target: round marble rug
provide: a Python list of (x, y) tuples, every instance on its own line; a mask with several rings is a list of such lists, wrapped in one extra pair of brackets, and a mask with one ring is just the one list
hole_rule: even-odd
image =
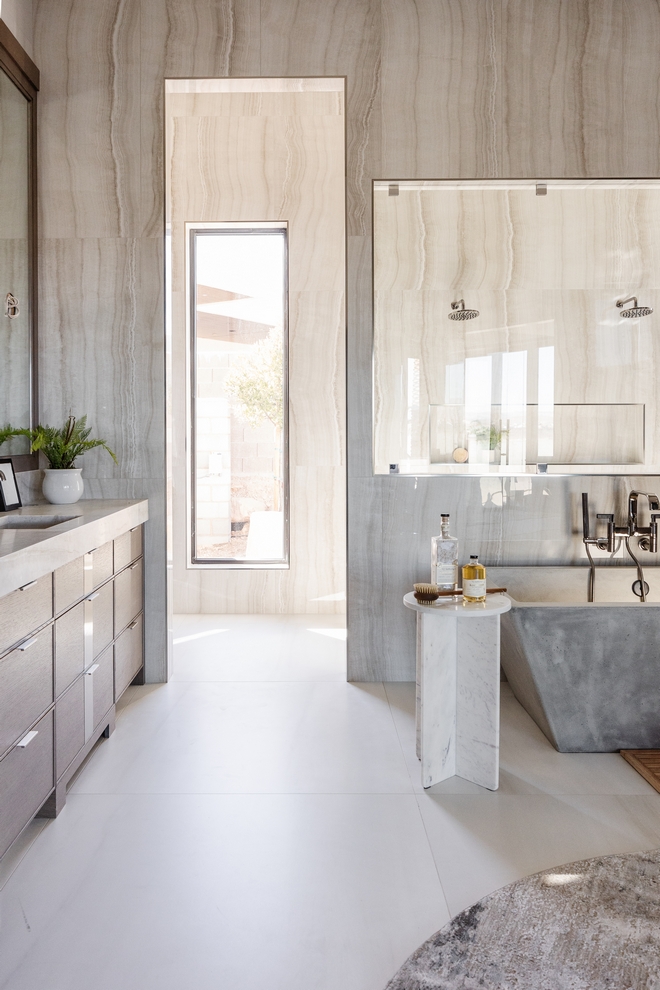
[(660, 849), (647, 853), (603, 857), (574, 863), (520, 880), (488, 896), (460, 914), (424, 944), (407, 961), (389, 984), (386, 990), (660, 990)]

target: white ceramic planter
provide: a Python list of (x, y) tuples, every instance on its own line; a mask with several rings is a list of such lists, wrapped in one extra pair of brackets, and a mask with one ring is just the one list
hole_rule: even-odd
[(44, 497), (52, 504), (68, 504), (77, 502), (82, 496), (84, 489), (84, 482), (81, 476), (82, 469), (45, 469), (42, 489)]

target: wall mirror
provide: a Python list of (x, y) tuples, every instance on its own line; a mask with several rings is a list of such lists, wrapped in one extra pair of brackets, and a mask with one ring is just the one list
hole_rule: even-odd
[(374, 469), (377, 474), (641, 474), (660, 474), (660, 407), (657, 400), (657, 367), (660, 360), (660, 180), (607, 180), (377, 181), (374, 185)]
[[(35, 165), (36, 99), (39, 79), (37, 69), (5, 25), (0, 20), (0, 426), (31, 426), (37, 418), (36, 347), (36, 239), (35, 220), (36, 170)], [(16, 470), (29, 470), (37, 466), (36, 457), (30, 455), (27, 440), (16, 437), (3, 445), (1, 454), (11, 455)]]

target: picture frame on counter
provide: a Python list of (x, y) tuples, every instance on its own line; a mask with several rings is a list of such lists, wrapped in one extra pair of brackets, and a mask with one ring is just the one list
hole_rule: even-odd
[(0, 511), (7, 511), (20, 508), (22, 504), (16, 480), (15, 472), (11, 458), (0, 458)]

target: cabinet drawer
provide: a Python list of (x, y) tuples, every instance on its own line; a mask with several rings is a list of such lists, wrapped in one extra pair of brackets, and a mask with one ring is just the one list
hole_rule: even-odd
[(71, 686), (57, 701), (55, 707), (55, 750), (56, 778), (58, 779), (83, 747), (85, 742), (85, 710), (84, 677), (80, 676)]
[(56, 615), (64, 611), (83, 597), (85, 588), (84, 583), (84, 558), (80, 557), (54, 571), (53, 575), (54, 611)]
[(54, 787), (53, 770), (53, 715), (51, 711), (34, 726), (37, 733), (24, 747), (14, 746), (0, 762), (0, 857), (11, 843), (40, 808)]
[(142, 555), (142, 544), (143, 540), (142, 527), (141, 525), (128, 532), (123, 534), (114, 541), (114, 568), (116, 574), (135, 560)]
[(115, 577), (115, 637), (138, 615), (142, 609), (143, 591), (143, 562), (140, 558)]
[(109, 582), (92, 594), (86, 603), (91, 610), (91, 614), (88, 618), (92, 629), (92, 637), (93, 645), (91, 657), (95, 658), (109, 646), (113, 639), (114, 622), (113, 617), (113, 582)]
[(84, 632), (85, 626), (84, 603), (80, 603), (55, 621), (55, 696), (58, 697), (84, 669)]
[(0, 662), (0, 755), (6, 752), (53, 701), (52, 626), (48, 626), (35, 637), (26, 641), (24, 649), (18, 648), (5, 656)]
[(113, 573), (113, 543), (110, 541), (85, 555), (84, 559), (85, 577), (85, 592), (90, 592), (109, 579)]
[(12, 646), (27, 638), (30, 632), (46, 622), (53, 616), (52, 574), (48, 574), (34, 582), (27, 584), (21, 589), (0, 598), (0, 655)]
[(114, 664), (115, 700), (116, 702), (129, 685), (143, 665), (143, 616), (139, 615), (121, 635), (115, 643), (114, 652)]
[(97, 659), (85, 676), (85, 684), (87, 712), (86, 719), (86, 738), (89, 739), (105, 715), (113, 705), (114, 690), (113, 651), (111, 647)]

